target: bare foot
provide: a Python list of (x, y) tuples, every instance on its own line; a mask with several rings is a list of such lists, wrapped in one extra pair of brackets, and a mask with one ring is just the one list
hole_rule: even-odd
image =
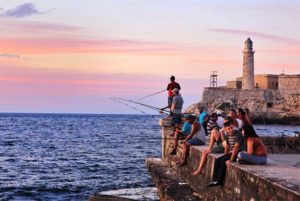
[(190, 175), (195, 176), (202, 175), (202, 171), (197, 170), (195, 171)]
[(186, 161), (184, 160), (180, 160), (182, 161), (179, 161), (178, 165), (180, 166), (184, 166), (186, 163)]

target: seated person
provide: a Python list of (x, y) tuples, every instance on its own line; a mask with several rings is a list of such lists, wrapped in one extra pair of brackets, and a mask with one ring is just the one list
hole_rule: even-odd
[(242, 129), (242, 133), (244, 136), (246, 143), (247, 147), (247, 151), (241, 152), (238, 155), (238, 163), (243, 164), (250, 164), (263, 165), (267, 163), (267, 151), (265, 146), (259, 137), (256, 133), (253, 127), (254, 126), (248, 125), (250, 124), (245, 124)]
[(207, 133), (209, 137), (211, 135), (211, 131), (214, 129), (220, 130), (219, 129), (219, 128), (217, 124), (217, 120), (218, 118), (217, 113), (212, 113), (210, 116), (209, 123), (208, 121), (207, 128)]
[[(212, 130), (211, 134), (210, 141), (208, 149), (202, 151), (202, 153), (199, 166), (198, 167), (198, 168), (191, 174), (195, 176), (197, 175), (201, 175), (205, 164), (207, 159), (207, 155), (210, 153), (222, 153), (227, 154), (223, 151), (225, 151), (224, 147), (224, 143), (226, 143), (225, 138), (225, 130), (223, 127), (219, 132), (215, 129)], [(233, 122), (232, 118), (228, 117), (227, 116), (224, 120), (224, 123), (230, 121), (232, 124)]]
[(192, 123), (193, 123), (191, 119), (192, 119), (192, 115), (188, 115), (185, 119), (185, 123), (183, 125), (182, 129), (181, 129), (178, 127), (175, 128), (174, 141), (173, 148), (171, 152), (170, 151), (170, 155), (176, 155), (176, 151), (178, 144), (178, 140), (181, 138), (185, 139), (191, 132), (192, 128)]
[(226, 154), (215, 160), (213, 178), (212, 182), (208, 185), (209, 187), (222, 185), (225, 177), (227, 168), (225, 167), (231, 165), (229, 164), (235, 160), (236, 160), (237, 155), (240, 151), (245, 149), (244, 140), (243, 136), (238, 131), (234, 129), (234, 125), (231, 121), (227, 121), (229, 122), (224, 123), (225, 132), (229, 135), (226, 136), (226, 143), (224, 143), (225, 152)]
[(196, 119), (196, 117), (195, 116), (191, 116), (192, 128), (191, 132), (186, 138), (183, 142), (183, 149), (182, 158), (176, 163), (183, 166), (186, 162), (187, 156), (188, 155), (190, 146), (195, 145), (205, 145), (206, 138), (204, 129), (199, 122), (195, 121)]
[(242, 127), (242, 120), (241, 120), (237, 117), (237, 113), (236, 110), (233, 109), (229, 111), (228, 116), (229, 116), (233, 119), (234, 123), (234, 129), (236, 130), (240, 130)]

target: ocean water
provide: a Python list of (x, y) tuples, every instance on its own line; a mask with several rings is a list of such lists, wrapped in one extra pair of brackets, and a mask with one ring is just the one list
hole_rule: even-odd
[(152, 181), (145, 167), (144, 163), (147, 156), (159, 157), (161, 153), (160, 129), (158, 124), (159, 116), (139, 115), (76, 115), (54, 114), (0, 114), (0, 200), (86, 200), (94, 193), (103, 191), (132, 188), (130, 189), (153, 187)]
[[(135, 198), (139, 200), (157, 200), (152, 181), (144, 165), (145, 157), (161, 157), (161, 136), (158, 121), (161, 116), (141, 115), (91, 115), (69, 114), (0, 114), (0, 200), (41, 200), (46, 201), (51, 200), (86, 200), (93, 194), (98, 192)], [(283, 133), (293, 135), (294, 131), (300, 131), (300, 126), (257, 125), (255, 130), (264, 135), (279, 135)]]

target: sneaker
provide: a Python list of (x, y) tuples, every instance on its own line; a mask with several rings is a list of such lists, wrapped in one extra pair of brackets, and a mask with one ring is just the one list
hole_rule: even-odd
[(212, 181), (211, 183), (210, 181), (210, 185), (209, 183), (207, 187), (212, 187), (219, 186), (222, 184), (217, 181)]

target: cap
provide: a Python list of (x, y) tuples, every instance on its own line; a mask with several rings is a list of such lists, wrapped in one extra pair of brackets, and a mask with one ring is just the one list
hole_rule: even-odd
[(179, 92), (179, 89), (177, 88), (175, 88), (171, 91), (174, 92)]
[(170, 78), (171, 80), (175, 80), (175, 76), (172, 75)]
[(184, 118), (189, 120), (193, 120), (197, 117), (195, 115), (191, 114), (186, 114), (185, 113)]

